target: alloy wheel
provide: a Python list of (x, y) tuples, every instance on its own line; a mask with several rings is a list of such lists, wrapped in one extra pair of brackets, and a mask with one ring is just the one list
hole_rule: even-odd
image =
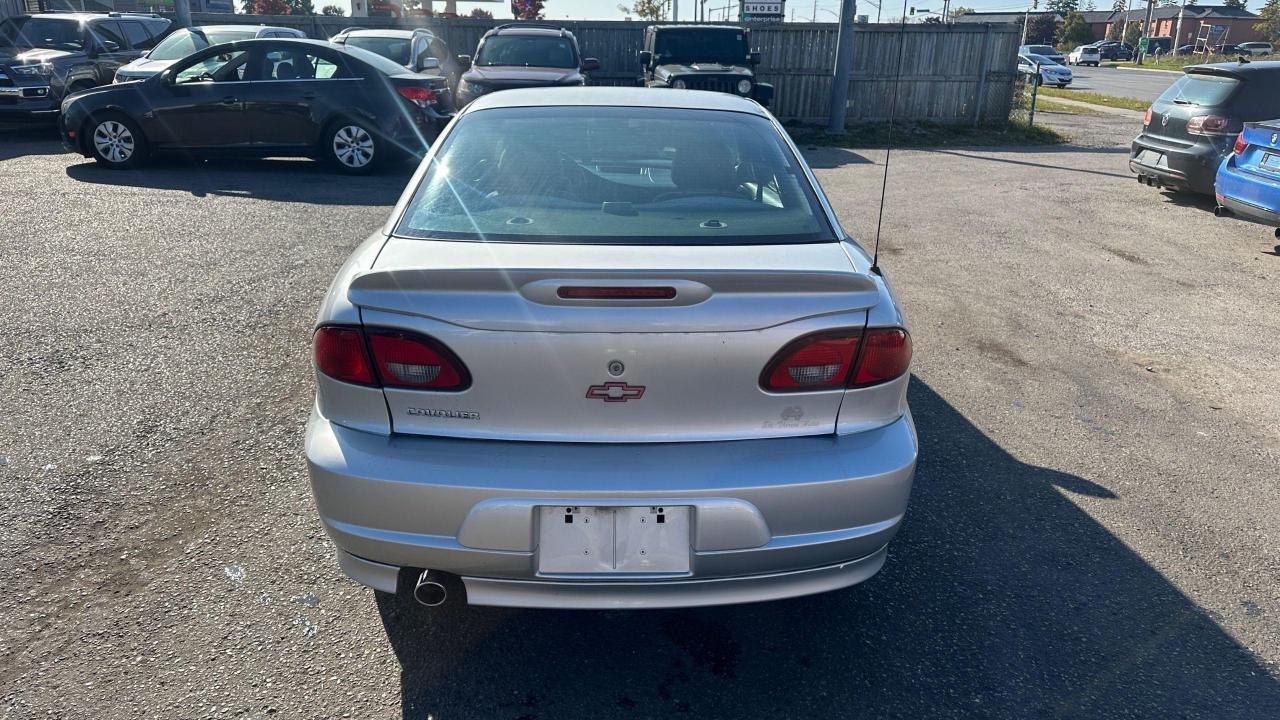
[(113, 163), (125, 163), (133, 156), (135, 149), (135, 140), (130, 130), (123, 123), (113, 120), (107, 120), (97, 125), (94, 132), (93, 141), (95, 148), (102, 157)]
[(362, 168), (366, 166), (372, 161), (374, 153), (374, 141), (370, 134), (361, 126), (349, 125), (338, 128), (333, 138), (333, 151), (335, 156), (343, 165), (353, 168)]

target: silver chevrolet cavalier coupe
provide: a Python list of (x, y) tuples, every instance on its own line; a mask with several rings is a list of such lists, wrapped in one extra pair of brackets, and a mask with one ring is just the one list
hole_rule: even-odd
[(339, 272), (321, 308), (314, 336), (317, 400), (306, 432), (305, 451), (318, 511), (347, 575), (382, 592), (407, 592), (431, 606), (453, 591), (472, 604), (554, 608), (656, 608), (760, 601), (826, 591), (859, 583), (878, 571), (906, 510), (919, 448), (906, 398), (912, 343), (894, 295), (866, 252), (845, 234), (809, 168), (781, 127), (759, 104), (728, 94), (601, 87), (515, 90), (478, 98), (444, 131), (382, 229), (359, 246)]

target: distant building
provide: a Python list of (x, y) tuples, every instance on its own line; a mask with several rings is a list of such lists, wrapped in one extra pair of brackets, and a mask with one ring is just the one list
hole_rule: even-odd
[[(174, 9), (174, 0), (26, 0), (25, 12), (31, 13), (52, 11), (125, 12), (145, 12), (172, 13)], [(234, 13), (233, 0), (189, 0), (191, 12), (220, 13)]]
[[(1194, 44), (1202, 26), (1219, 26), (1225, 28), (1226, 42), (1235, 43), (1266, 39), (1253, 27), (1259, 20), (1257, 15), (1247, 10), (1217, 5), (1191, 5), (1186, 7), (1183, 17), (1181, 36), (1174, 46)], [(1095, 40), (1104, 39), (1112, 25), (1123, 25), (1126, 13), (1110, 11), (1083, 11), (1082, 16), (1093, 32)], [(1180, 5), (1173, 5), (1154, 9), (1151, 37), (1173, 37), (1177, 28), (1178, 16), (1182, 9)], [(1021, 25), (1027, 16), (1026, 12), (975, 12), (953, 17), (955, 23), (1012, 23)], [(1146, 16), (1146, 7), (1128, 12), (1128, 23), (1142, 23)], [(1059, 25), (1064, 21), (1064, 16), (1054, 12), (1030, 12), (1030, 17), (1052, 16)], [(1215, 35), (1214, 42), (1221, 42), (1220, 35)]]

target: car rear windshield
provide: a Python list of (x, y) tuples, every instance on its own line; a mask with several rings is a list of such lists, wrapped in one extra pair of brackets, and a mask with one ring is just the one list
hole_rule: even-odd
[(198, 28), (188, 30), (184, 29), (176, 32), (157, 45), (148, 55), (148, 59), (161, 60), (177, 60), (214, 45), (254, 38), (256, 29), (240, 30), (233, 29), (225, 30), (205, 30)]
[(1049, 55), (1057, 53), (1056, 49), (1051, 46), (1043, 45), (1035, 45), (1027, 47), (1027, 53), (1038, 55)]
[(411, 40), (406, 38), (359, 36), (347, 37), (346, 46), (363, 49), (388, 59), (402, 66), (406, 66), (410, 63)]
[(1195, 73), (1188, 73), (1179, 78), (1160, 96), (1160, 100), (1182, 104), (1188, 104), (1207, 107), (1216, 107), (1224, 103), (1241, 83), (1237, 78)]
[(774, 126), (763, 117), (743, 113), (702, 110), (601, 107), (539, 107), (481, 110), (463, 117), (438, 150), (395, 233), (408, 237), (478, 241), (656, 245), (765, 244), (833, 241), (834, 235), (798, 162)]
[(488, 38), (479, 49), (477, 57), (474, 64), (480, 66), (515, 66), (561, 68), (576, 68), (579, 64), (576, 58), (571, 41), (565, 37), (505, 36), (498, 35)]
[(65, 19), (26, 17), (8, 18), (0, 23), (0, 45), (24, 49), (38, 48), (71, 51), (78, 51), (84, 49), (84, 35), (79, 22), (73, 19)]

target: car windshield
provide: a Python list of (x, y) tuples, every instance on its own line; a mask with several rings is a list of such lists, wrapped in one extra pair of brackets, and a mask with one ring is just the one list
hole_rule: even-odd
[(691, 62), (702, 61), (729, 64), (745, 62), (749, 52), (745, 35), (742, 31), (710, 31), (703, 29), (672, 29), (657, 31), (654, 43), (654, 54), (663, 62)]
[(18, 17), (6, 19), (0, 24), (0, 45), (23, 49), (41, 48), (71, 51), (78, 51), (84, 49), (84, 34), (80, 24), (77, 20), (33, 17)]
[(389, 60), (401, 66), (407, 66), (410, 62), (411, 40), (407, 38), (363, 36), (349, 36), (346, 41), (346, 46), (366, 50)]
[(160, 43), (150, 53), (147, 58), (157, 60), (177, 60), (214, 45), (254, 38), (256, 30), (242, 30), (238, 29), (222, 30), (207, 30), (199, 28), (178, 30)]
[(834, 237), (800, 166), (773, 125), (761, 116), (721, 111), (619, 107), (542, 107), (486, 109), (467, 115), (448, 136), (429, 167), (395, 233), (408, 237), (475, 241), (663, 245), (766, 244), (832, 241)]
[(1240, 83), (1239, 79), (1212, 75), (1188, 73), (1179, 78), (1160, 96), (1160, 100), (1183, 104), (1211, 107), (1216, 107), (1226, 100)]
[(570, 39), (563, 37), (505, 36), (495, 35), (484, 41), (479, 50), (474, 64), (480, 66), (515, 66), (561, 68), (569, 69), (579, 67)]

